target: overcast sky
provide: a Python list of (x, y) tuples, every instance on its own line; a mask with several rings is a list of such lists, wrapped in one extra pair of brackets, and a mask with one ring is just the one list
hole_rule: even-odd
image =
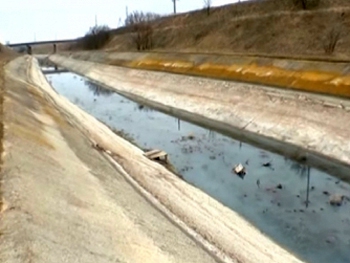
[[(172, 0), (1, 0), (0, 19), (1, 17), (0, 30), (0, 42), (4, 43), (8, 41), (12, 43), (40, 40), (67, 39), (74, 38), (84, 35), (91, 25), (95, 25), (95, 16), (96, 14), (98, 24), (106, 24), (113, 28), (117, 27), (121, 25), (119, 20), (124, 21), (126, 12), (127, 5), (129, 12), (136, 10), (149, 11), (161, 14), (167, 14), (172, 13), (173, 9)], [(203, 0), (177, 0), (177, 12), (184, 12), (201, 8), (203, 7)], [(216, 6), (236, 2), (235, 0), (212, 0), (213, 6)]]

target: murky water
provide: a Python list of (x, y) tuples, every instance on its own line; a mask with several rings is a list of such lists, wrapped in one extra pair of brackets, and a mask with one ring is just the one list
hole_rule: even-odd
[[(187, 182), (197, 187), (240, 214), (273, 239), (309, 262), (326, 263), (350, 263), (350, 202), (345, 198), (342, 205), (336, 207), (329, 204), (330, 194), (338, 194), (350, 197), (350, 186), (346, 183), (317, 170), (303, 166), (281, 156), (240, 142), (230, 138), (137, 104), (117, 94), (106, 90), (95, 85), (72, 73), (62, 73), (55, 75), (47, 75), (48, 79), (56, 90), (86, 111), (113, 128), (126, 133), (141, 147), (151, 149), (155, 148), (164, 150), (169, 153), (170, 161)], [(232, 168), (241, 162), (246, 168), (247, 174), (243, 179), (232, 172)], [(305, 202), (309, 191), (309, 202)], [(307, 184), (309, 178), (309, 189)]]

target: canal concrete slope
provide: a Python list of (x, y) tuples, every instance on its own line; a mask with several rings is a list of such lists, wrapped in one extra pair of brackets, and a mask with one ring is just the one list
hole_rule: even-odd
[[(36, 61), (32, 60), (30, 75), (35, 87), (41, 91), (43, 96), (62, 113), (69, 122), (91, 140), (113, 165), (128, 181), (133, 183), (134, 187), (141, 186), (140, 190), (150, 203), (162, 211), (188, 234), (219, 259), (226, 262), (236, 262), (251, 263), (256, 262), (269, 263), (288, 262), (292, 263), (302, 262), (293, 255), (272, 241), (236, 213), (182, 180), (162, 166), (146, 158), (141, 150), (113, 133), (110, 129), (54, 91), (40, 71)], [(153, 236), (154, 246), (158, 244), (157, 234), (163, 234), (162, 244), (157, 251), (159, 255), (153, 255), (158, 259), (150, 258), (149, 262), (169, 262), (172, 258), (174, 262), (211, 262), (211, 258), (179, 233), (175, 233), (175, 229), (164, 221), (151, 221), (148, 214), (153, 209), (148, 208), (143, 216), (138, 215), (139, 224), (137, 230), (144, 233), (151, 225), (156, 233), (148, 232), (147, 237)], [(119, 199), (130, 198), (122, 192), (123, 185), (119, 186), (117, 182), (111, 182), (108, 173), (101, 173), (101, 181), (96, 182), (98, 186), (103, 185), (110, 190), (116, 188), (114, 193)], [(146, 251), (153, 252), (143, 240), (128, 240), (127, 245), (140, 245)], [(136, 213), (138, 203), (130, 202), (119, 208), (123, 211), (129, 207), (132, 211), (127, 211)], [(134, 232), (133, 226), (124, 226), (116, 222), (116, 228), (121, 227), (125, 235)], [(127, 262), (138, 262), (142, 257), (143, 262), (148, 262), (143, 259), (140, 251), (135, 251), (133, 258)], [(95, 200), (97, 207), (103, 206), (102, 201), (93, 196), (89, 196)], [(86, 165), (91, 169), (97, 165), (88, 166), (92, 160), (87, 160)], [(80, 149), (86, 154), (94, 150)], [(111, 233), (118, 241), (118, 234)], [(106, 218), (110, 218), (104, 214), (99, 219)], [(88, 176), (86, 170), (81, 176)], [(169, 247), (171, 240), (175, 243)], [(72, 159), (69, 155), (67, 161)], [(109, 211), (114, 211), (112, 206)], [(114, 245), (118, 249), (118, 244)], [(85, 185), (82, 190), (86, 189)], [(24, 63), (20, 61), (16, 63)]]
[(146, 69), (166, 72), (191, 75), (220, 79), (247, 82), (278, 87), (286, 91), (292, 90), (306, 91), (312, 95), (325, 94), (350, 98), (350, 79), (348, 61), (335, 61), (330, 58), (322, 60), (318, 59), (305, 60), (289, 58), (259, 56), (239, 54), (221, 54), (186, 52), (173, 52), (169, 51), (165, 52), (150, 51), (146, 52), (122, 52), (88, 51), (79, 51), (81, 52), (66, 53), (70, 58), (118, 66), (142, 69)]
[(51, 55), (50, 60), (63, 67), (84, 76), (134, 100), (191, 121), (207, 126), (267, 148), (276, 152), (284, 154), (301, 161), (307, 160), (310, 164), (323, 169), (337, 176), (347, 179), (350, 165), (350, 126), (345, 124), (350, 120), (350, 113), (346, 107), (338, 107), (326, 105), (300, 93), (290, 96), (284, 96), (284, 92), (280, 90), (266, 89), (260, 86), (172, 74), (125, 68), (71, 59), (58, 55)]
[[(0, 262), (12, 263), (29, 262), (107, 262), (150, 262), (216, 262), (212, 255), (170, 221), (168, 217), (143, 197), (127, 180), (122, 170), (117, 170), (111, 161), (92, 145), (86, 134), (87, 130), (82, 131), (77, 128), (75, 122), (80, 120), (70, 108), (60, 110), (61, 103), (54, 105), (52, 101), (65, 101), (50, 89), (38, 66), (30, 56), (18, 58), (7, 65), (6, 72), (4, 102), (4, 148), (1, 178), (0, 241)], [(82, 126), (92, 130), (103, 137), (107, 129), (77, 109), (77, 113), (87, 118)], [(134, 149), (128, 152), (129, 156), (138, 150)]]

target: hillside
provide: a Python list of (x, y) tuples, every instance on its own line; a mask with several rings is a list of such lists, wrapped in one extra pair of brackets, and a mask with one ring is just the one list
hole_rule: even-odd
[[(205, 52), (231, 52), (302, 56), (303, 55), (322, 56), (326, 54), (325, 47), (330, 45), (337, 38), (337, 44), (334, 52), (330, 52), (335, 57), (350, 58), (350, 36), (349, 32), (350, 22), (350, 1), (344, 0), (319, 0), (317, 6), (311, 6), (307, 11), (295, 5), (292, 0), (257, 0), (228, 5), (211, 9), (210, 15), (207, 15), (206, 10), (201, 10), (174, 16), (163, 17), (151, 23), (153, 34), (152, 41), (154, 50), (188, 51)], [(105, 46), (105, 50), (126, 51), (136, 50), (131, 27), (124, 27), (112, 31), (113, 35), (112, 40)]]

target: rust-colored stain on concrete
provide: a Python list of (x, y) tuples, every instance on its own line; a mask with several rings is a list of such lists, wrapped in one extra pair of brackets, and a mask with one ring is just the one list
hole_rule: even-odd
[(210, 63), (202, 63), (197, 65), (192, 62), (184, 61), (153, 59), (144, 59), (125, 63), (121, 66), (127, 66), (133, 68), (156, 70), (164, 71), (168, 72), (210, 77), (248, 82), (267, 85), (271, 85), (283, 88), (288, 88), (306, 91), (346, 97), (350, 97), (350, 76), (343, 75), (336, 73), (317, 71), (297, 71), (285, 69), (273, 66), (259, 66), (254, 63), (248, 64), (233, 64), (229, 65)]

